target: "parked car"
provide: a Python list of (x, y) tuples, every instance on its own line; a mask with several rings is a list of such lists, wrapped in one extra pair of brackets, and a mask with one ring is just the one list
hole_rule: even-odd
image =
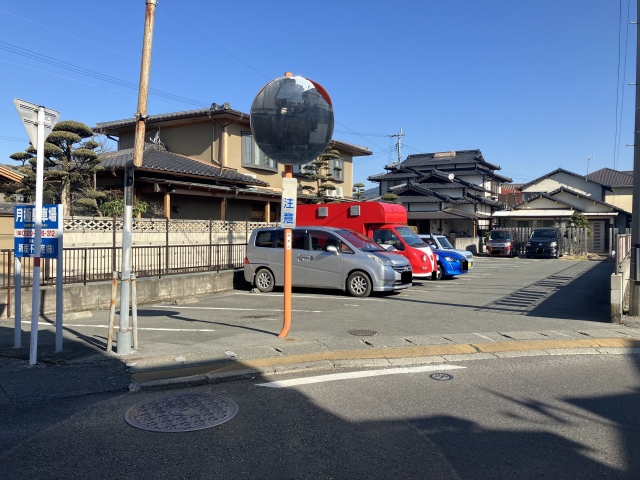
[[(400, 255), (387, 252), (372, 240), (354, 230), (332, 227), (299, 227), (293, 229), (292, 244), (292, 285), (303, 287), (332, 288), (343, 290), (356, 297), (367, 297), (372, 291), (385, 292), (401, 290), (411, 286), (413, 273), (409, 261)], [(284, 230), (280, 228), (255, 229), (250, 236), (244, 261), (244, 279), (263, 292), (271, 292), (273, 288), (284, 284)]]
[(445, 250), (449, 252), (454, 252), (463, 255), (467, 259), (468, 263), (468, 268), (472, 270), (474, 262), (472, 252), (466, 250), (456, 249), (453, 246), (449, 241), (446, 236), (442, 235), (422, 234), (418, 236), (429, 245), (434, 244), (437, 250)]
[(563, 255), (563, 237), (558, 228), (534, 228), (526, 244), (526, 257), (529, 258), (532, 256), (547, 256), (557, 258)]
[(502, 256), (513, 257), (517, 255), (517, 245), (518, 239), (515, 231), (507, 229), (497, 229), (490, 231), (486, 243), (486, 252), (487, 256)]
[(429, 245), (438, 257), (438, 270), (436, 274), (436, 279), (438, 280), (468, 273), (469, 264), (465, 256), (458, 253), (446, 250), (442, 250), (436, 249), (435, 245)]

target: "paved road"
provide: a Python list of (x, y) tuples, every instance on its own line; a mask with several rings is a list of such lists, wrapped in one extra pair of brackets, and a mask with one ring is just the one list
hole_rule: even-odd
[[(64, 478), (167, 478), (398, 479), (573, 478), (577, 479), (638, 478), (640, 470), (640, 410), (640, 356), (573, 355), (569, 356), (482, 360), (458, 363), (463, 369), (447, 371), (455, 376), (452, 381), (434, 381), (424, 372), (339, 380), (275, 389), (255, 385), (273, 380), (300, 379), (301, 374), (284, 377), (250, 379), (187, 390), (212, 393), (230, 398), (240, 406), (238, 416), (215, 428), (188, 433), (153, 433), (131, 428), (122, 418), (128, 407), (165, 393), (83, 395), (65, 399), (49, 398), (36, 402), (6, 404), (0, 411), (0, 441), (5, 441), (0, 458), (4, 478), (21, 479)], [(42, 425), (7, 448), (8, 427), (17, 423)], [(45, 410), (50, 418), (41, 418)]]

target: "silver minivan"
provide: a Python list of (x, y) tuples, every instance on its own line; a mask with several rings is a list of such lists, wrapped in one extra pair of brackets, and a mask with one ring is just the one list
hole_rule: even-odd
[[(409, 262), (398, 254), (387, 252), (372, 240), (353, 230), (331, 227), (300, 227), (293, 229), (292, 242), (292, 286), (344, 289), (351, 295), (357, 297), (366, 297), (373, 291), (380, 292), (402, 290), (412, 285), (412, 271)], [(244, 273), (245, 279), (263, 292), (271, 292), (273, 288), (284, 284), (284, 228), (260, 228), (253, 231), (249, 239), (244, 265)]]

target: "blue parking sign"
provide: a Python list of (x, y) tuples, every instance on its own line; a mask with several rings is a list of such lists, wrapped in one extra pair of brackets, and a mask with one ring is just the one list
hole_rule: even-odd
[[(61, 215), (62, 209), (62, 205), (43, 205), (42, 212), (41, 245), (40, 258), (58, 258), (61, 253), (62, 232), (63, 220)], [(17, 257), (35, 257), (35, 206), (14, 206), (14, 252)]]

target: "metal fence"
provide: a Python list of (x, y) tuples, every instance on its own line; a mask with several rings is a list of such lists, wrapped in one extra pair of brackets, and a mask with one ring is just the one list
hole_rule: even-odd
[(627, 233), (628, 234), (615, 234), (615, 273), (619, 274), (623, 263), (631, 254), (631, 234)]
[[(567, 227), (559, 229), (564, 239), (561, 255), (587, 255), (588, 232), (586, 228)], [(517, 254), (524, 255), (526, 252), (526, 244), (534, 228), (509, 228), (516, 232), (516, 236), (515, 249)]]
[[(228, 270), (242, 267), (246, 251), (246, 244), (198, 244), (194, 245), (170, 245), (132, 246), (132, 272), (139, 278), (198, 272)], [(64, 248), (63, 261), (63, 284), (69, 284), (111, 280), (113, 271), (120, 271), (122, 251), (121, 247), (72, 247)], [(0, 289), (12, 288), (13, 279), (14, 257), (13, 249), (2, 249), (0, 253)], [(41, 263), (41, 285), (55, 285), (56, 261), (43, 259)], [(22, 258), (22, 287), (31, 287), (33, 280), (33, 258)]]

